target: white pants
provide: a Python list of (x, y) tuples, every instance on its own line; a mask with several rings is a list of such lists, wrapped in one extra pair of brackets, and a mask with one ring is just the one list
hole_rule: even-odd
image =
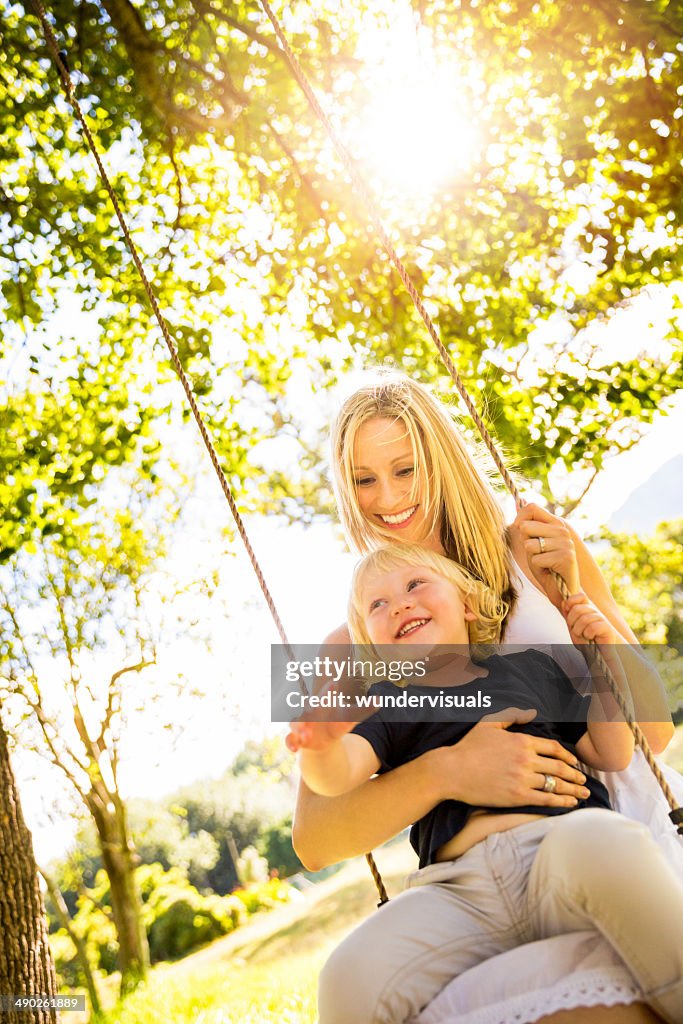
[(414, 1018), (453, 977), (501, 952), (533, 940), (587, 928), (598, 929), (627, 964), (652, 1008), (672, 1024), (683, 1022), (683, 888), (645, 827), (608, 810), (585, 809), (543, 819), (489, 836), (457, 860), (429, 866), (409, 877), (408, 890), (379, 910), (347, 938), (331, 956), (320, 975), (319, 1024), (402, 1024)]

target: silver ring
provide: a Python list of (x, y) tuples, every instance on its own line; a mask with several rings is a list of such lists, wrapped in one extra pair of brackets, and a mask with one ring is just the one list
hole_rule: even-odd
[(556, 789), (557, 783), (557, 779), (553, 776), (545, 773), (544, 777), (545, 781), (544, 782), (543, 791), (547, 793), (554, 793)]
[(544, 553), (545, 549), (545, 542), (543, 537), (538, 535), (537, 540), (539, 545), (540, 553)]

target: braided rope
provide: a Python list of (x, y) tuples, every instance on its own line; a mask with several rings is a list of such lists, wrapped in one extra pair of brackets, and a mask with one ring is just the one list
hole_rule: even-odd
[(369, 852), (365, 854), (365, 858), (371, 873), (380, 898), (377, 904), (378, 908), (389, 902), (389, 898), (382, 877), (372, 853)]
[[(321, 106), (305, 73), (290, 46), (268, 0), (258, 0), (270, 21), (294, 75), (314, 112), (323, 124), (356, 189), (364, 202), (370, 219), (378, 234), (381, 244), (398, 273), (417, 309), (439, 354), (518, 508), (522, 507), (524, 503), (500, 454), (435, 327), (407, 270), (391, 242), (382, 222), (375, 198), (356, 162), (337, 133), (330, 119)], [(676, 823), (681, 814), (681, 810), (657, 763), (641, 728), (633, 718), (619, 691), (613, 676), (596, 643), (589, 640), (589, 645), (595, 648), (596, 661), (607, 682), (634, 737), (676, 817), (671, 818)], [(570, 596), (565, 580), (553, 570), (552, 575), (564, 600)]]
[[(129, 250), (146, 292), (155, 317), (169, 351), (174, 368), (180, 380), (201, 436), (207, 450), (224, 495), (228, 503), (238, 531), (283, 644), (286, 648), (290, 658), (295, 658), (271, 594), (247, 534), (232, 491), (218, 460), (218, 456), (195, 399), (191, 385), (183, 367), (166, 321), (147, 276), (116, 196), (100, 156), (99, 150), (89, 128), (79, 103), (67, 68), (58, 49), (57, 43), (41, 0), (30, 0), (41, 22), (44, 34), (61, 79), (67, 97), (77, 116), (114, 209)], [(300, 680), (300, 687), (305, 695), (306, 691)]]

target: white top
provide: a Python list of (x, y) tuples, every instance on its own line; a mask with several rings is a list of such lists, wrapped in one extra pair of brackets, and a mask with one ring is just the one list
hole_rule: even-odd
[(544, 646), (558, 644), (571, 644), (571, 639), (563, 616), (547, 597), (524, 573), (517, 562), (513, 558), (512, 563), (513, 576), (512, 581), (517, 592), (518, 598), (507, 623), (505, 634), (505, 643), (526, 648), (536, 643)]
[(512, 653), (532, 647), (546, 651), (576, 684), (577, 688), (581, 690), (581, 682), (587, 675), (586, 664), (581, 654), (573, 645), (564, 617), (548, 598), (523, 572), (518, 563), (512, 559), (512, 582), (517, 592), (517, 600), (508, 620), (501, 653)]

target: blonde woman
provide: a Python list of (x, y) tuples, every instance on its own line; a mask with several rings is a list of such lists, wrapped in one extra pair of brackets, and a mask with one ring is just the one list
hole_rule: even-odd
[[(389, 543), (415, 543), (453, 558), (507, 601), (512, 608), (505, 622), (504, 643), (523, 647), (572, 643), (559, 608), (561, 599), (548, 572), (555, 570), (564, 577), (572, 593), (583, 591), (627, 643), (636, 642), (588, 550), (568, 525), (534, 504), (524, 508), (508, 528), (489, 481), (464, 442), (449, 412), (424, 388), (404, 377), (390, 376), (360, 389), (345, 402), (332, 433), (332, 462), (335, 488), (341, 519), (350, 543), (360, 554)], [(511, 733), (502, 723), (477, 725), (459, 745), (434, 750), (340, 797), (317, 797), (301, 784), (294, 823), (294, 845), (303, 862), (313, 870), (375, 847), (419, 819), (443, 800), (454, 799), (484, 807), (538, 806), (570, 808), (584, 796), (586, 779), (567, 750), (552, 740)], [(487, 960), (485, 983), (467, 984), (477, 967), (452, 983), (422, 1016), (426, 1020), (471, 1024), (495, 1019), (506, 1024), (505, 1007), (515, 1005), (519, 1021), (563, 1020), (547, 1010), (571, 1010), (571, 1024), (652, 1021), (657, 1019), (638, 999), (638, 990), (597, 937), (579, 933), (537, 943), (528, 957), (522, 958), (523, 948)], [(610, 787), (614, 807), (646, 822), (660, 838), (671, 825), (638, 761), (624, 776), (624, 784)], [(663, 694), (649, 694), (650, 721), (641, 723), (655, 752), (663, 750), (674, 732)], [(500, 828), (500, 815), (479, 816), (472, 844)], [(401, 1002), (401, 978), (396, 978), (391, 1001), (377, 1018), (389, 1024)], [(349, 644), (348, 629), (344, 625), (328, 637), (328, 644)], [(575, 993), (576, 970), (587, 966), (580, 994)], [(634, 806), (634, 789), (649, 802)], [(674, 860), (681, 852), (669, 846), (665, 852)], [(362, 973), (352, 982), (356, 989), (363, 984)], [(571, 986), (565, 977), (574, 971)]]

